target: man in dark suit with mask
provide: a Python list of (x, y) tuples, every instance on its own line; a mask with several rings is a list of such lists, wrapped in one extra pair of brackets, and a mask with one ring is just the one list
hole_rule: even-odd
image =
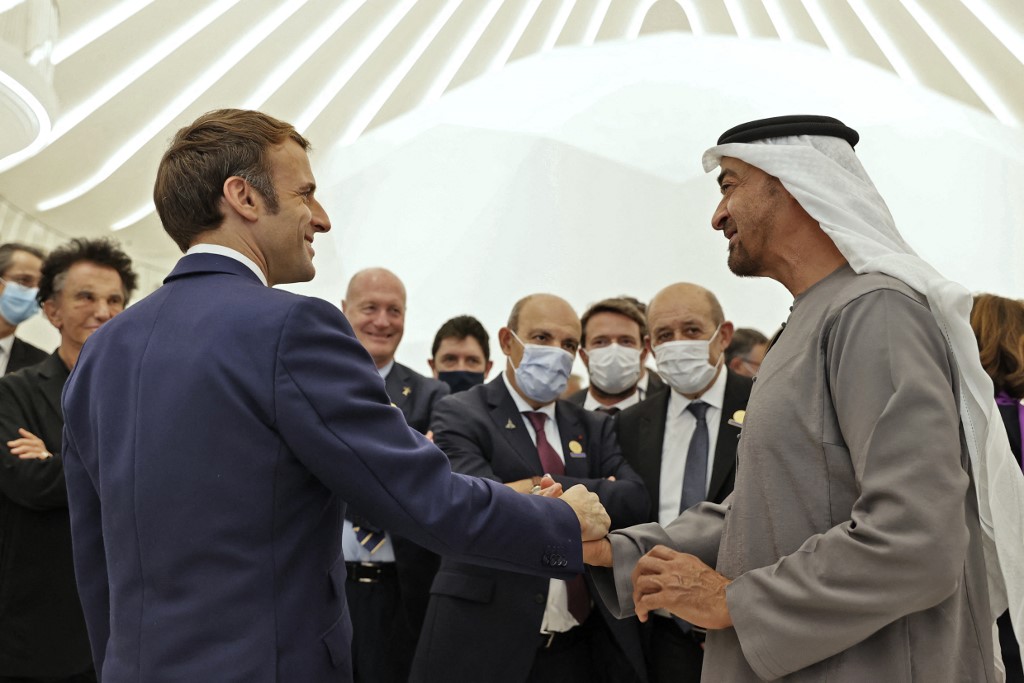
[(435, 378), (449, 385), (452, 393), (457, 393), (483, 383), (493, 366), (490, 356), (489, 336), (482, 324), (473, 316), (461, 315), (450, 319), (441, 326), (435, 336), (432, 347), (432, 356), (428, 361)]
[[(438, 404), (432, 426), (437, 445), (449, 456), (454, 471), (500, 481), (526, 495), (539, 486), (543, 474), (549, 473), (564, 487), (581, 483), (599, 496), (616, 527), (645, 520), (648, 498), (638, 475), (626, 464), (615, 441), (613, 419), (557, 399), (564, 389), (580, 342), (580, 321), (565, 300), (548, 294), (536, 294), (518, 301), (497, 338), (509, 361), (500, 376), (491, 382), (448, 397)], [(603, 681), (647, 680), (636, 620), (614, 620), (599, 603), (593, 605), (583, 576), (567, 581), (552, 581), (445, 559), (432, 585), (430, 603), (413, 667), (412, 681), (487, 681), (491, 683), (576, 680)]]
[[(732, 339), (733, 324), (726, 320), (717, 298), (709, 291), (694, 284), (678, 283), (664, 288), (652, 299), (648, 311), (649, 336), (648, 345), (654, 352), (660, 375), (672, 390), (661, 393), (618, 414), (618, 437), (623, 454), (644, 480), (652, 502), (646, 521), (668, 525), (682, 510), (705, 500), (720, 502), (732, 491), (735, 478), (735, 455), (744, 411), (753, 383), (724, 366), (724, 352)], [(646, 626), (650, 642), (651, 675), (654, 682), (699, 683), (703, 658), (702, 634), (666, 614), (654, 613)]]
[(42, 251), (28, 245), (13, 243), (0, 244), (0, 376), (42, 362), (49, 355), (44, 351), (14, 336), (17, 326), (37, 313), (41, 309), (36, 299), (44, 255)]
[[(348, 572), (346, 588), (353, 628), (353, 668), (356, 681), (376, 683), (403, 683), (406, 679), (427, 604), (429, 586), (439, 561), (438, 556), (402, 537), (374, 527), (359, 510), (350, 508), (342, 534)], [(349, 280), (342, 308), (358, 340), (369, 353), (385, 383), (385, 388), (392, 403), (402, 411), (409, 425), (422, 434), (428, 433), (432, 413), (437, 401), (449, 393), (448, 385), (422, 375), (394, 359), (403, 335), (406, 306), (406, 290), (400, 279), (388, 269), (376, 267), (359, 271)]]

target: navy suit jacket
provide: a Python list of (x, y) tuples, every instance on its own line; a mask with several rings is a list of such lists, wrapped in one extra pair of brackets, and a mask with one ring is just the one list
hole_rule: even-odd
[[(643, 479), (650, 497), (651, 507), (644, 521), (658, 523), (660, 498), (660, 483), (662, 452), (671, 389), (652, 395), (646, 400), (617, 414), (617, 433), (623, 455)], [(720, 504), (732, 491), (735, 483), (736, 453), (740, 428), (728, 423), (737, 410), (745, 409), (753, 384), (752, 380), (726, 369), (727, 377), (707, 500)]]
[(326, 302), (263, 286), (243, 264), (224, 256), (196, 254), (183, 257), (161, 288), (107, 323), (88, 340), (64, 391), (64, 456), (78, 583), (96, 665), (105, 683), (181, 681), (297, 682), (351, 681), (350, 624), (345, 602), (345, 567), (339, 544), (346, 501), (356, 505), (379, 526), (395, 530), (442, 554), (456, 554), (478, 563), (563, 578), (583, 570), (579, 525), (573, 510), (560, 502), (516, 494), (492, 482), (453, 474), (445, 455), (410, 427), (389, 399), (376, 369), (338, 308)]
[[(432, 586), (430, 601), (413, 668), (412, 681), (487, 681), (491, 683), (526, 680), (541, 639), (539, 634), (548, 593), (548, 580), (478, 565), (461, 559), (444, 558)], [(455, 471), (506, 483), (544, 474), (537, 451), (516, 405), (500, 376), (489, 383), (442, 399), (435, 409), (432, 427), (436, 444), (448, 455)], [(565, 475), (554, 477), (566, 489), (579, 483), (598, 494), (611, 517), (613, 529), (644, 522), (649, 500), (640, 477), (629, 467), (616, 444), (613, 419), (601, 413), (587, 411), (566, 401), (557, 401), (556, 415), (565, 461)], [(639, 676), (646, 677), (636, 619), (619, 621), (610, 616), (599, 599), (595, 603)], [(573, 455), (572, 441), (583, 449), (578, 457)]]

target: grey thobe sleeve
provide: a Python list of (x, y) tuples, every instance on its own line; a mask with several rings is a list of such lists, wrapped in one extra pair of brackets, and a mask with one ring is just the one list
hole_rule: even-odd
[(710, 566), (715, 566), (725, 515), (731, 500), (731, 495), (721, 504), (706, 502), (689, 509), (664, 528), (656, 523), (648, 523), (613, 532), (609, 536), (613, 553), (613, 568), (591, 568), (591, 572), (601, 598), (612, 614), (619, 618), (626, 618), (634, 614), (631, 575), (639, 559), (657, 545), (664, 545), (678, 551), (695, 555)]
[[(846, 650), (902, 616), (934, 606), (952, 594), (963, 574), (968, 540), (964, 505), (969, 483), (962, 459), (958, 410), (952, 387), (954, 372), (936, 322), (926, 307), (895, 290), (877, 290), (850, 302), (834, 320), (827, 341), (827, 382), (820, 396), (805, 396), (804, 401), (825, 401), (824, 453), (827, 458), (848, 458), (859, 491), (850, 518), (806, 540), (800, 548), (772, 565), (742, 573), (727, 589), (727, 603), (745, 658), (760, 677), (773, 680)], [(829, 400), (836, 416), (835, 434), (829, 434)]]

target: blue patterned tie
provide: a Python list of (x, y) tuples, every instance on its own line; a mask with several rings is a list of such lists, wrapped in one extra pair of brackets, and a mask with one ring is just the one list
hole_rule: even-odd
[(696, 418), (696, 426), (688, 448), (680, 506), (681, 512), (705, 500), (706, 495), (707, 465), (709, 446), (709, 440), (707, 424), (705, 418), (709, 405), (701, 401), (692, 401), (687, 408)]

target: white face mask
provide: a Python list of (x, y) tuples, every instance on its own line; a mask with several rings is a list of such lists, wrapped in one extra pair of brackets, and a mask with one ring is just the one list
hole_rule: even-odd
[(567, 387), (575, 356), (560, 348), (546, 345), (526, 344), (512, 331), (512, 336), (523, 346), (524, 352), (518, 367), (514, 367), (515, 377), (517, 386), (528, 398), (543, 404), (553, 402)]
[(591, 382), (604, 393), (614, 395), (619, 394), (636, 385), (641, 375), (640, 357), (641, 353), (639, 349), (621, 346), (617, 344), (612, 344), (608, 346), (587, 350), (588, 366)]
[(712, 381), (718, 368), (722, 363), (724, 354), (720, 355), (717, 363), (713, 365), (709, 363), (710, 344), (720, 331), (720, 325), (708, 340), (680, 340), (663, 343), (653, 348), (659, 374), (672, 389), (683, 394), (693, 394), (702, 390)]

